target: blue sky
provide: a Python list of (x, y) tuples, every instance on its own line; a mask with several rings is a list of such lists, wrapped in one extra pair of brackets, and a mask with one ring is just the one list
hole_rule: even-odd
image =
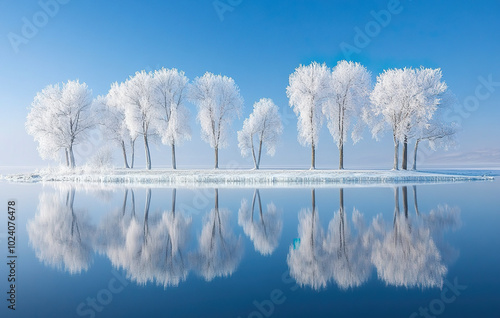
[[(399, 1), (298, 1), (220, 0), (228, 10), (217, 13), (213, 0), (140, 2), (134, 1), (63, 0), (56, 12), (43, 21), (43, 4), (53, 1), (7, 1), (0, 2), (0, 144), (2, 151), (0, 166), (48, 165), (38, 157), (34, 140), (24, 132), (24, 124), (29, 106), (35, 94), (49, 84), (75, 79), (86, 82), (96, 95), (106, 93), (113, 81), (123, 81), (137, 70), (175, 67), (184, 71), (191, 80), (208, 71), (233, 77), (239, 86), (245, 102), (244, 116), (232, 124), (235, 131), (241, 128), (243, 120), (251, 111), (253, 103), (263, 97), (272, 98), (281, 109), (284, 120), (284, 134), (274, 158), (263, 157), (262, 167), (310, 167), (310, 150), (297, 143), (296, 119), (288, 104), (285, 91), (289, 75), (298, 66), (312, 61), (325, 62), (330, 66), (345, 58), (363, 63), (372, 73), (374, 82), (377, 74), (387, 68), (411, 66), (440, 67), (448, 85), (456, 95), (460, 103), (450, 117), (461, 122), (462, 130), (458, 137), (459, 147), (446, 153), (442, 151), (422, 157), (422, 167), (444, 163), (453, 166), (491, 166), (500, 162), (498, 137), (500, 133), (500, 72), (500, 18), (500, 1), (435, 1), (429, 0)], [(345, 168), (391, 168), (393, 147), (389, 133), (377, 143), (367, 131), (363, 140), (354, 146), (348, 144), (345, 149)], [(214, 151), (200, 139), (199, 125), (195, 122), (196, 108), (191, 104), (193, 139), (177, 149), (178, 167), (212, 167)], [(337, 149), (324, 125), (317, 153), (317, 167), (322, 168), (337, 167)], [(229, 148), (220, 152), (221, 166), (251, 167), (250, 159), (242, 159), (237, 148), (236, 133)], [(170, 166), (170, 153), (166, 147), (159, 144), (152, 147), (152, 166)], [(26, 21), (38, 23), (36, 34), (18, 45), (11, 45), (13, 34), (22, 36)], [(391, 10), (390, 21), (382, 26), (372, 14)], [(142, 142), (137, 145), (137, 164), (144, 166)], [(342, 49), (346, 44), (357, 47), (357, 52), (347, 55)], [(97, 138), (92, 149), (78, 152), (85, 155), (104, 143)], [(368, 35), (360, 46), (358, 30)], [(116, 162), (121, 165), (120, 155), (117, 151)], [(77, 164), (85, 161), (84, 157), (77, 157)]]

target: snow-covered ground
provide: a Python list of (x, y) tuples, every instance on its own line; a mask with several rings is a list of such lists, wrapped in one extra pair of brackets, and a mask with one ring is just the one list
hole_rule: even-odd
[(247, 170), (179, 170), (163, 169), (141, 170), (110, 169), (91, 172), (83, 169), (67, 170), (49, 170), (45, 169), (34, 173), (3, 176), (4, 180), (19, 182), (42, 182), (59, 181), (79, 183), (117, 184), (159, 186), (194, 187), (198, 186), (211, 187), (237, 187), (300, 186), (304, 185), (313, 186), (320, 186), (354, 184), (378, 184), (391, 185), (389, 184), (452, 182), (483, 180), (493, 180), (492, 176), (479, 173), (475, 175), (454, 173), (407, 171), (377, 170)]

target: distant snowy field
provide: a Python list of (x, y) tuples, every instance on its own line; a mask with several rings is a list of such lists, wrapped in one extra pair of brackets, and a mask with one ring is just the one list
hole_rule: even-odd
[(61, 169), (46, 169), (30, 173), (15, 174), (3, 176), (4, 180), (18, 182), (48, 182), (57, 181), (79, 183), (117, 184), (159, 186), (192, 187), (200, 186), (211, 187), (240, 187), (301, 186), (305, 185), (312, 186), (322, 186), (352, 184), (388, 185), (393, 184), (416, 183), (456, 182), (486, 180), (494, 180), (493, 175), (498, 175), (498, 171), (488, 170), (474, 170), (420, 171), (365, 170), (226, 170), (222, 169), (216, 170), (182, 170), (160, 169), (147, 170), (103, 169), (96, 171), (91, 171), (82, 168), (73, 170)]

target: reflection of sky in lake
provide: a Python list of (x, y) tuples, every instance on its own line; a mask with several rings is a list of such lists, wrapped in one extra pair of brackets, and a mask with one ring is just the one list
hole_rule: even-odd
[[(265, 316), (253, 302), (269, 305), (270, 295), (276, 289), (281, 290), (283, 303), (274, 305), (274, 315), (278, 317), (306, 316), (351, 317), (360, 316), (407, 317), (441, 297), (441, 289), (456, 278), (460, 284), (468, 286), (438, 317), (491, 316), (499, 312), (500, 255), (496, 251), (500, 236), (500, 181), (480, 182), (394, 187), (344, 188), (329, 188), (315, 189), (313, 198), (311, 189), (218, 189), (216, 198), (214, 189), (177, 189), (174, 197), (172, 189), (151, 189), (151, 198), (147, 209), (148, 190), (144, 188), (117, 188), (113, 190), (94, 190), (36, 184), (0, 184), (3, 202), (12, 197), (17, 199), (18, 315), (28, 317), (77, 316), (78, 305), (98, 296), (105, 297), (110, 281), (120, 286), (113, 273), (114, 267), (128, 282), (123, 291), (113, 294), (110, 303), (95, 310), (96, 317), (143, 316), (194, 317), (247, 317), (256, 310), (255, 317)], [(85, 305), (79, 309), (88, 314), (91, 307)], [(293, 243), (298, 237), (301, 241), (294, 249)], [(418, 198), (415, 206), (414, 189)], [(6, 228), (4, 217), (1, 226)]]

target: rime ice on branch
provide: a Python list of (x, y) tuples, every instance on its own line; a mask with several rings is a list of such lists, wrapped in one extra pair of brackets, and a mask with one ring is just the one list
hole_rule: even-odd
[(289, 76), (289, 84), (287, 88), (287, 95), (289, 99), (289, 103), (298, 117), (298, 140), (302, 146), (311, 145), (311, 169), (315, 169), (315, 150), (319, 141), (319, 132), (323, 123), (323, 117), (321, 111), (322, 105), (328, 96), (330, 75), (328, 67), (324, 64), (314, 62), (307, 66), (301, 65)]
[(369, 105), (369, 97), (371, 90), (371, 75), (364, 66), (358, 63), (344, 61), (338, 61), (338, 65), (334, 67), (331, 75), (328, 99), (323, 105), (322, 111), (327, 120), (327, 126), (331, 134), (339, 149), (339, 169), (343, 169), (344, 155), (343, 149), (351, 124), (355, 121), (355, 126), (351, 136), (355, 143), (361, 139), (362, 123), (360, 119), (362, 109)]
[(171, 146), (172, 156), (172, 168), (176, 170), (175, 146), (181, 144), (183, 140), (188, 140), (192, 137), (189, 125), (189, 111), (185, 105), (186, 97), (187, 99), (188, 84), (189, 80), (184, 74), (184, 72), (176, 69), (167, 69), (163, 68), (155, 71), (153, 75), (154, 95), (154, 99), (155, 105), (158, 109), (158, 116), (154, 123), (157, 132), (160, 137), (163, 144)]
[(92, 92), (85, 83), (81, 83), (78, 80), (74, 81), (69, 81), (63, 84), (49, 85), (36, 95), (32, 103), (25, 125), (28, 134), (32, 135), (38, 143), (38, 150), (42, 159), (56, 159), (61, 149), (65, 150), (66, 165), (72, 168), (75, 167), (75, 161), (73, 148), (84, 141), (87, 137), (88, 132), (94, 127), (94, 121), (90, 113), (92, 101)]
[(390, 69), (379, 75), (374, 89), (371, 94), (371, 106), (364, 111), (364, 118), (372, 127), (372, 135), (377, 138), (382, 131), (386, 129), (392, 130), (394, 145), (394, 170), (398, 170), (398, 158), (399, 144), (403, 142), (403, 152), (402, 169), (407, 170), (407, 148), (408, 142), (417, 131), (428, 124), (441, 101), (441, 97), (448, 90), (445, 82), (441, 81), (442, 74), (440, 69), (423, 68), (417, 69), (408, 68), (400, 69)]
[(154, 103), (153, 77), (151, 73), (147, 73), (143, 70), (132, 76), (122, 84), (123, 88), (121, 89), (125, 110), (125, 121), (132, 138), (142, 136), (144, 141), (146, 164), (147, 170), (151, 169), (151, 159), (149, 147), (149, 140), (150, 136), (154, 136), (154, 131), (153, 126), (154, 122), (158, 116), (158, 111)]
[[(134, 148), (137, 135), (131, 133), (126, 124), (125, 117), (125, 112), (124, 101), (122, 97), (124, 95), (122, 91), (124, 87), (115, 82), (111, 86), (110, 90), (106, 96), (99, 96), (94, 100), (93, 107), (93, 111), (97, 118), (97, 122), (102, 132), (104, 137), (121, 148), (124, 161), (124, 168), (133, 168), (134, 164)], [(131, 151), (131, 159), (130, 166), (127, 157), (127, 147), (130, 147)]]
[(241, 151), (242, 156), (245, 157), (251, 154), (254, 162), (255, 169), (259, 169), (262, 151), (262, 147), (265, 146), (269, 155), (273, 157), (278, 140), (283, 130), (283, 128), (279, 114), (278, 108), (271, 99), (263, 98), (260, 101), (255, 103), (253, 112), (244, 122), (242, 130), (238, 132), (238, 145)]
[(240, 118), (243, 100), (239, 93), (239, 89), (232, 78), (225, 76), (217, 75), (207, 72), (201, 77), (196, 78), (190, 90), (190, 100), (198, 106), (198, 114), (197, 119), (201, 125), (202, 139), (211, 145), (215, 152), (215, 168), (218, 169), (218, 150), (227, 146), (231, 123), (235, 116)]

